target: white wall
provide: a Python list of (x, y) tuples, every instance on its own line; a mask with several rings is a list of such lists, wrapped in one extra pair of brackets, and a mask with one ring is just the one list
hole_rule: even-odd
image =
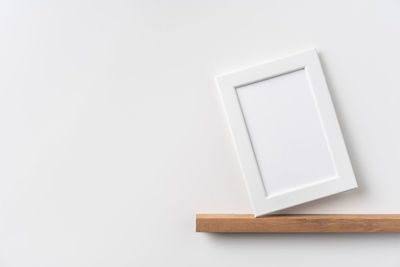
[(295, 208), (288, 212), (331, 213), (400, 213), (400, 141), (400, 83), (399, 79), (400, 43), (400, 3), (396, 1), (113, 1), (79, 0), (69, 1), (0, 1), (0, 267), (49, 266), (249, 266), (378, 266), (400, 266), (400, 234), (331, 234), (297, 235), (288, 234), (228, 235), (195, 233), (195, 212), (250, 212), (250, 206), (213, 79), (214, 75), (312, 47), (318, 49), (359, 184), (359, 189)]

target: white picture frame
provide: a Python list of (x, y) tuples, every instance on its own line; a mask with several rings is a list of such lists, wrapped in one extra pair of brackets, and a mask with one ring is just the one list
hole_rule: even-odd
[(217, 76), (217, 83), (237, 152), (242, 172), (244, 176), (255, 216), (257, 217), (310, 201), (355, 188), (357, 184), (330, 96), (316, 50), (312, 49), (297, 54), (228, 74)]

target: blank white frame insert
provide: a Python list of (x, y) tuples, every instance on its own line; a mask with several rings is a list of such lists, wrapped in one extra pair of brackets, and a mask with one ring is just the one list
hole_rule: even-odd
[(240, 71), (217, 77), (220, 92), (236, 147), (255, 215), (259, 216), (337, 193), (356, 188), (357, 184), (346, 149), (316, 51), (314, 49), (299, 54)]

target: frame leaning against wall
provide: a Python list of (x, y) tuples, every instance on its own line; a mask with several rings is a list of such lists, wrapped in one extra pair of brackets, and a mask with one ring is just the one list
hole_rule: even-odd
[[(239, 71), (223, 75), (217, 77), (217, 83), (241, 167), (253, 208), (256, 217), (337, 193), (356, 188), (357, 184), (326, 83), (316, 50), (312, 49), (291, 56)], [(267, 146), (259, 145), (268, 139), (268, 133), (264, 139), (263, 134), (275, 131), (270, 144), (285, 144), (285, 140), (280, 139), (287, 137), (292, 140), (297, 140), (296, 131), (286, 131), (280, 135), (281, 128), (274, 126), (273, 122), (281, 120), (279, 112), (273, 113), (277, 116), (271, 123), (261, 115), (271, 112), (270, 105), (257, 105), (258, 99), (256, 94), (251, 95), (255, 92), (262, 95), (266, 92), (270, 96), (278, 96), (275, 103), (279, 110), (279, 101), (290, 96), (284, 90), (264, 91), (263, 82), (276, 82), (276, 77), (289, 80), (283, 84), (290, 84), (290, 79), (293, 80), (290, 90), (296, 90), (296, 79), (303, 79), (309, 88), (304, 91), (304, 99), (312, 99), (314, 112), (304, 111), (305, 116), (311, 116), (318, 121), (320, 132), (316, 132), (315, 127), (307, 127), (307, 119), (303, 127), (299, 126), (316, 152), (313, 159), (312, 151), (296, 158), (289, 158), (286, 162), (284, 156), (278, 161), (273, 161), (275, 170), (285, 172), (286, 177), (271, 176), (268, 172), (268, 167), (273, 156)], [(328, 173), (327, 177), (315, 174), (313, 168), (304, 171), (304, 184), (300, 183), (294, 175), (288, 175), (292, 167), (295, 173), (301, 166), (294, 167), (304, 161), (310, 166), (314, 165), (321, 169), (319, 173)], [(311, 137), (319, 135), (323, 136), (326, 154), (329, 154), (324, 162), (318, 162), (319, 147)], [(311, 106), (299, 104), (297, 108), (295, 103), (292, 111), (289, 105), (286, 114), (302, 114), (302, 108)], [(274, 183), (284, 186), (285, 190), (272, 190)], [(295, 146), (282, 148), (285, 150), (296, 149)], [(279, 146), (270, 150), (278, 152)], [(290, 119), (283, 116), (282, 120), (287, 120), (291, 123)], [(331, 171), (323, 166), (331, 166)], [(262, 173), (265, 166), (266, 171)], [(317, 163), (312, 161), (317, 159)], [(272, 118), (270, 114), (268, 118)]]

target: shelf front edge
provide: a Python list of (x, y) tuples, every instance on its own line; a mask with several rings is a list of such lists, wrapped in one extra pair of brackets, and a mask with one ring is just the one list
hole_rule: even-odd
[(400, 232), (400, 214), (295, 214), (273, 215), (256, 218), (251, 214), (196, 214), (196, 232), (231, 233), (346, 233), (379, 232)]

